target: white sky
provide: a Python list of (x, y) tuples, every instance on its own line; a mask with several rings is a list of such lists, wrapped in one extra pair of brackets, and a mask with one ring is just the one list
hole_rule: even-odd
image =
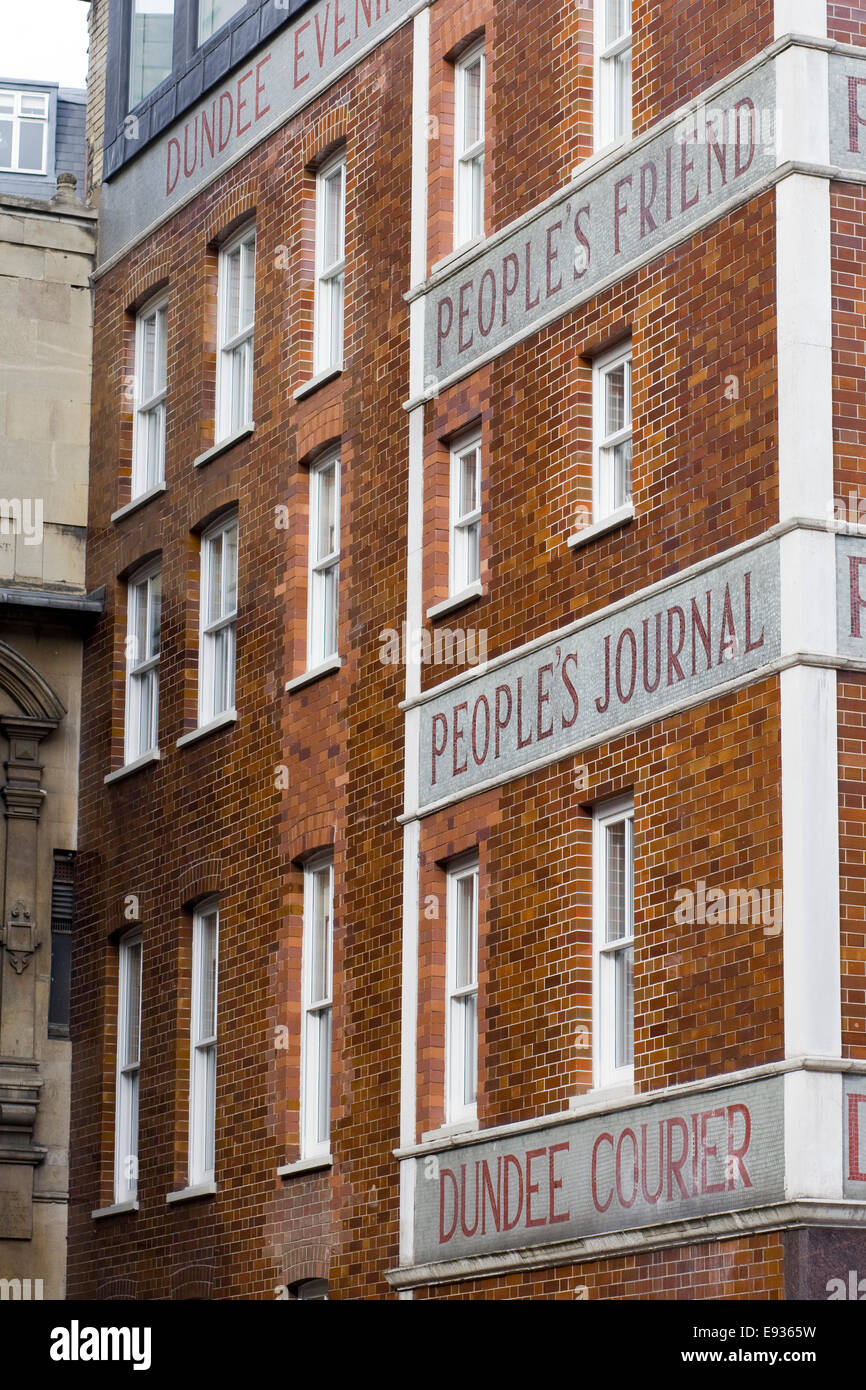
[(0, 0), (0, 16), (2, 20), (2, 42), (0, 46), (0, 79), (25, 78), (40, 81), (56, 81), (63, 86), (84, 88), (86, 84), (87, 60), (87, 17), (90, 5), (82, 0)]

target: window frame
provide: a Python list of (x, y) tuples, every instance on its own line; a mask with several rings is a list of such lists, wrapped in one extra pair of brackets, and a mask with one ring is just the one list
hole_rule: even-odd
[[(593, 1067), (595, 1088), (634, 1086), (634, 1006), (633, 973), (635, 938), (634, 915), (634, 804), (632, 796), (624, 796), (598, 806), (593, 813), (593, 970)], [(624, 822), (626, 826), (625, 839), (625, 859), (626, 867), (624, 908), (627, 931), (623, 937), (607, 940), (608, 828)], [(617, 954), (630, 950), (632, 963), (631, 1011), (632, 1022), (631, 1061), (617, 1066), (616, 1057), (617, 1010), (615, 969), (610, 966)]]
[[(312, 670), (339, 653), (339, 602), (341, 535), (341, 454), (338, 450), (329, 452), (310, 466), (308, 557), (307, 669)], [(324, 556), (316, 558), (321, 495), (319, 481), (320, 475), (333, 466), (334, 470), (335, 510), (335, 548)], [(333, 581), (334, 609), (333, 620), (334, 636), (333, 651), (326, 651), (323, 595), (328, 593), (328, 576), (332, 570), (336, 573)]]
[(178, 68), (178, 24), (180, 7), (176, 0), (172, 0), (171, 61), (168, 70), (146, 91), (141, 91), (134, 100), (133, 73), (133, 62), (135, 54), (134, 23), (136, 17), (135, 0), (125, 0), (122, 11), (123, 17), (123, 31), (121, 40), (122, 70), (125, 74), (125, 85), (122, 79), (118, 84), (118, 94), (127, 114), (136, 111), (153, 96)]
[[(12, 137), (10, 155), (10, 166), (0, 169), (0, 174), (5, 175), (44, 177), (48, 171), (49, 138), (51, 118), (51, 104), (50, 93), (4, 85), (0, 89), (0, 97), (12, 97), (14, 102), (14, 108), (12, 114), (0, 113), (0, 120), (12, 120)], [(22, 123), (33, 124), (38, 122), (42, 125), (42, 162), (38, 169), (20, 167), (20, 144)], [(41, 100), (44, 106), (44, 115), (37, 116), (21, 113), (22, 99)]]
[[(204, 727), (220, 716), (234, 711), (236, 696), (237, 629), (239, 578), (239, 525), (237, 509), (223, 514), (202, 533), (200, 555), (198, 696), (198, 727)], [(231, 690), (231, 698), (217, 710), (216, 705), (215, 666), (216, 636), (223, 631), (229, 631), (227, 669)], [(212, 545), (218, 535), (223, 537), (220, 586), (221, 608), (219, 616), (211, 621), (207, 618), (211, 567), (213, 563)], [(230, 611), (222, 612), (222, 602), (227, 590), (227, 577), (224, 560), (226, 550), (224, 537), (233, 528), (235, 532), (235, 607)]]
[[(606, 0), (597, 0), (594, 27), (594, 141), (596, 151), (630, 139), (633, 131), (633, 70), (632, 66), (633, 34), (632, 0), (626, 0), (628, 27), (616, 38), (608, 42), (606, 30)], [(628, 102), (625, 121), (622, 130), (617, 130), (617, 116), (615, 100), (615, 81), (610, 75), (615, 72), (616, 61), (626, 50), (629, 54)]]
[[(219, 248), (218, 261), (217, 326), (217, 356), (214, 421), (214, 444), (218, 445), (235, 434), (253, 427), (253, 408), (256, 290), (257, 231), (255, 222), (248, 222)], [(235, 252), (239, 252), (239, 274), (238, 329), (230, 335), (227, 328), (229, 309), (229, 263)], [(240, 325), (246, 258), (250, 253), (252, 257), (252, 295), (251, 316), (244, 324)], [(238, 354), (242, 351), (243, 395), (242, 419), (234, 420), (233, 413)]]
[[(162, 567), (160, 558), (150, 562), (133, 573), (127, 581), (126, 681), (124, 719), (124, 766), (156, 750), (159, 745), (159, 683), (161, 648)], [(136, 640), (138, 609), (138, 590), (146, 585), (145, 631), (149, 638), (151, 628), (150, 615), (153, 603), (153, 584), (159, 579), (160, 624), (157, 632), (156, 653), (138, 661), (131, 655), (132, 645)], [(147, 747), (139, 746), (142, 685), (152, 677), (151, 739)]]
[[(131, 501), (142, 496), (165, 480), (166, 409), (167, 393), (167, 325), (168, 295), (160, 292), (136, 312), (133, 387), (133, 426), (131, 480)], [(152, 318), (155, 322), (155, 341), (154, 358), (162, 372), (162, 384), (148, 398), (143, 395), (143, 384), (145, 357), (144, 338), (147, 323)], [(158, 454), (156, 468), (152, 470), (147, 437), (147, 420), (154, 412), (160, 415)]]
[[(117, 1043), (116, 1048), (115, 1092), (114, 1195), (115, 1204), (137, 1201), (139, 1155), (138, 1140), (141, 1058), (141, 1021), (143, 966), (143, 940), (141, 930), (137, 928), (122, 935), (118, 943)], [(129, 988), (131, 977), (131, 954), (137, 947), (138, 995), (138, 1041), (137, 1060), (133, 1063), (125, 1062), (129, 1020)], [(131, 1161), (134, 1166), (134, 1174), (122, 1171)]]
[[(303, 901), (300, 1100), (299, 1146), (302, 1159), (329, 1157), (331, 1145), (334, 969), (334, 854), (330, 849), (315, 854), (303, 864)], [(314, 1000), (312, 996), (313, 950), (315, 927), (314, 915), (317, 903), (316, 878), (326, 869), (328, 873), (328, 908), (326, 954), (327, 989), (324, 995)], [(322, 1071), (323, 1059), (322, 1032), (327, 1034), (327, 1076), (323, 1079)], [(322, 1113), (323, 1087), (326, 1095), (326, 1115)]]
[(215, 35), (219, 33), (246, 8), (247, 0), (241, 0), (235, 9), (221, 23), (210, 30), (208, 34), (202, 37), (201, 28), (203, 5), (203, 0), (197, 0), (194, 27), (194, 33), (195, 37), (194, 48), (196, 52), (205, 46)]
[[(323, 163), (316, 171), (316, 199), (314, 245), (314, 316), (313, 371), (315, 376), (343, 367), (345, 339), (345, 268), (347, 160), (345, 149)], [(326, 184), (339, 169), (341, 176), (340, 225), (339, 242), (341, 253), (332, 263), (325, 265), (325, 238), (327, 207)], [(334, 356), (332, 349), (334, 335), (334, 287), (339, 284), (339, 349)], [(327, 352), (323, 351), (323, 344), (327, 338)]]
[[(478, 1067), (478, 1015), (479, 903), (480, 867), (478, 851), (471, 851), (450, 862), (446, 869), (446, 1007), (445, 1066), (445, 1123), (450, 1124), (477, 1121)], [(471, 932), (472, 979), (464, 985), (457, 985), (457, 954), (460, 898), (459, 885), (465, 878), (474, 878)], [(474, 1068), (475, 1084), (473, 1098), (467, 1102), (465, 1084), (467, 1058), (466, 1047), (466, 999), (474, 999)]]
[[(193, 916), (192, 935), (192, 967), (190, 1029), (188, 1184), (192, 1187), (214, 1181), (216, 1156), (216, 1114), (219, 1002), (219, 942), (220, 910), (218, 896), (211, 896), (196, 905)], [(203, 994), (203, 968), (202, 939), (204, 923), (212, 918), (214, 922), (213, 1032), (205, 1035), (200, 1034), (199, 1024)], [(212, 1163), (208, 1167), (208, 1139), (212, 1153)]]
[[(453, 443), (450, 450), (449, 517), (449, 597), (456, 596), (474, 583), (480, 582), (481, 567), (482, 477), (482, 441), (480, 429), (475, 429)], [(462, 461), (473, 448), (475, 452), (476, 492), (477, 506), (469, 512), (460, 515), (459, 506)], [(468, 533), (477, 529), (477, 573), (470, 575), (468, 561), (470, 550)]]
[[(607, 464), (604, 456), (624, 442), (633, 443), (633, 345), (630, 337), (594, 358), (592, 363), (593, 435), (593, 522), (601, 522), (624, 506), (633, 505), (633, 449), (630, 467), (630, 488), (623, 502), (615, 504), (614, 469)], [(605, 430), (606, 409), (605, 390), (606, 379), (620, 364), (625, 364), (627, 388), (625, 392), (627, 423), (619, 430), (608, 435)]]
[[(454, 250), (458, 249), (477, 239), (483, 238), (485, 233), (486, 103), (486, 56), (484, 39), (469, 48), (454, 64)], [(470, 145), (464, 147), (466, 88), (466, 73), (480, 58), (480, 137)], [(476, 221), (473, 194), (472, 167), (480, 156), (481, 163), (480, 191), (480, 206), (477, 210), (479, 229), (475, 230)]]

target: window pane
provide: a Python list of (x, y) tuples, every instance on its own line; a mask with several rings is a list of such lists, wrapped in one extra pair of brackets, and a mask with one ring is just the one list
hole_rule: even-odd
[(213, 717), (230, 707), (229, 685), (230, 657), (230, 629), (222, 628), (212, 636), (213, 652), (213, 682), (212, 707), (208, 713)]
[(164, 306), (156, 312), (157, 344), (157, 350), (154, 371), (154, 392), (164, 390), (166, 381), (166, 359), (167, 353), (166, 330), (167, 311)]
[(244, 342), (229, 354), (228, 364), (231, 386), (230, 414), (229, 427), (230, 432), (240, 429), (245, 422), (245, 363), (248, 344)]
[(613, 507), (617, 508), (625, 504), (631, 499), (632, 487), (632, 440), (628, 438), (612, 450), (612, 458), (614, 474), (613, 479)]
[(627, 934), (626, 923), (626, 887), (625, 883), (626, 863), (626, 822), (620, 821), (605, 828), (606, 847), (607, 887), (606, 941), (618, 940)]
[(329, 1137), (330, 1104), (331, 1046), (331, 1008), (321, 1010), (317, 1018), (318, 1036), (318, 1068), (316, 1101), (317, 1105), (317, 1121), (315, 1138), (317, 1143), (326, 1143)]
[(15, 109), (15, 96), (13, 92), (4, 91), (0, 93), (0, 114), (7, 115), (14, 115)]
[[(46, 95), (38, 94), (30, 94), (22, 92), (20, 98), (20, 109), (22, 116), (31, 116), (45, 119), (47, 115), (47, 105), (48, 99)], [(2, 102), (0, 102), (0, 109), (2, 109)]]
[(630, 947), (616, 952), (614, 958), (615, 980), (615, 1067), (631, 1065), (633, 1058), (633, 949)]
[(613, 42), (627, 31), (630, 6), (631, 0), (606, 0), (605, 19), (605, 41), (607, 45)]
[(471, 583), (480, 578), (480, 521), (476, 521), (465, 529), (466, 563), (465, 583)]
[(121, 1097), (118, 1138), (124, 1150), (120, 1153), (119, 1191), (118, 1195), (122, 1199), (130, 1193), (134, 1194), (137, 1186), (138, 1162), (137, 1158), (138, 1140), (138, 1106), (139, 1078), (138, 1073), (134, 1072), (120, 1079)]
[(457, 880), (457, 906), (455, 980), (455, 985), (458, 989), (473, 983), (475, 976), (475, 915), (477, 878), (475, 874), (470, 874)]
[(477, 450), (474, 446), (470, 451), (461, 456), (459, 463), (459, 486), (458, 515), (463, 516), (476, 510), (478, 505), (477, 486)]
[(203, 43), (244, 6), (246, 0), (199, 0), (199, 31), (198, 40), (199, 44)]
[(312, 875), (312, 889), (313, 895), (311, 929), (310, 994), (310, 1003), (315, 1004), (328, 998), (330, 991), (330, 957), (331, 877), (329, 868), (323, 868)]
[(44, 121), (23, 120), (20, 124), (19, 133), (19, 148), (18, 167), (22, 170), (42, 171), (44, 156), (44, 142), (46, 126)]
[(143, 320), (141, 332), (140, 393), (142, 401), (146, 401), (152, 397), (155, 392), (156, 332), (156, 318), (154, 314)]
[(140, 1044), (140, 1006), (141, 960), (142, 948), (140, 941), (124, 947), (126, 966), (126, 985), (124, 1040), (125, 1044), (120, 1064), (124, 1067), (138, 1063)]
[(130, 601), (132, 605), (132, 634), (134, 638), (131, 660), (133, 665), (137, 666), (147, 658), (147, 580), (133, 586), (130, 596)]
[(198, 1037), (201, 1039), (213, 1036), (216, 1031), (216, 964), (217, 942), (217, 920), (215, 914), (209, 914), (201, 919), (200, 932), (200, 1004)]
[(129, 105), (133, 108), (171, 72), (172, 60), (174, 0), (133, 0), (132, 17)]
[(343, 169), (341, 165), (325, 179), (324, 198), (323, 268), (326, 269), (342, 259), (343, 253)]
[(238, 332), (239, 322), (241, 283), (241, 248), (237, 247), (225, 257), (225, 325), (224, 330), (225, 340), (229, 340)]
[(148, 634), (147, 653), (148, 657), (158, 656), (159, 650), (161, 611), (161, 574), (157, 573), (150, 581), (149, 629)]
[(218, 533), (208, 541), (207, 565), (208, 585), (206, 620), (209, 624), (221, 616), (222, 586), (223, 542), (222, 533)]
[(463, 1104), (471, 1104), (476, 1100), (478, 1055), (477, 1040), (477, 995), (473, 993), (461, 1001), (463, 1016)]
[(212, 1172), (215, 1161), (215, 1114), (216, 1092), (216, 1047), (212, 1045), (206, 1051), (205, 1107), (203, 1157), (203, 1166), (206, 1173)]
[(329, 327), (328, 360), (330, 364), (338, 363), (342, 357), (343, 337), (343, 288), (344, 278), (342, 274), (333, 277), (328, 283), (329, 315), (328, 321)]
[(224, 585), (223, 614), (229, 614), (235, 611), (237, 607), (237, 556), (238, 534), (237, 525), (233, 525), (225, 530), (223, 543), (224, 567)]
[(332, 464), (317, 471), (317, 518), (316, 559), (321, 560), (334, 553), (337, 548), (337, 507), (336, 466)]
[(244, 243), (241, 249), (242, 253), (243, 276), (241, 290), (240, 320), (243, 327), (251, 325), (254, 320), (255, 290), (255, 239)]
[(481, 74), (481, 61), (480, 57), (464, 70), (464, 130), (463, 149), (467, 149), (481, 138), (483, 126), (483, 96)]
[(619, 137), (629, 129), (630, 123), (631, 83), (631, 50), (626, 50), (613, 60), (613, 90), (614, 124), (613, 137)]
[(0, 119), (0, 168), (8, 169), (12, 168), (12, 143), (13, 121)]
[(625, 363), (621, 363), (606, 373), (604, 377), (605, 401), (605, 435), (609, 436), (624, 428), (627, 421), (626, 408), (626, 378)]

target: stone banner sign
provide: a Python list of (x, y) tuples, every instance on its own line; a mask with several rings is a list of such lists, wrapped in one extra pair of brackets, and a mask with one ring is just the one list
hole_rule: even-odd
[(844, 1077), (843, 1090), (843, 1127), (845, 1139), (843, 1190), (845, 1197), (866, 1200), (866, 1075), (851, 1075)]
[(595, 616), (550, 638), (545, 644), (426, 699), (420, 710), (419, 802), (422, 807), (507, 774), (515, 775), (535, 760), (566, 754), (569, 748), (604, 738), (610, 730), (634, 720), (648, 720), (666, 707), (767, 666), (780, 655), (780, 581), (778, 543), (768, 542), (634, 603)]
[[(411, 16), (418, 0), (322, 0), (284, 28), (271, 42), (185, 114), (134, 161), (103, 186), (100, 219), (100, 263), (107, 261), (254, 146), (264, 135), (304, 106), (313, 95), (352, 67), (370, 49)], [(128, 138), (135, 140), (135, 119), (128, 117)]]
[(866, 60), (844, 54), (829, 54), (830, 164), (866, 172)]
[(784, 1198), (783, 1077), (773, 1077), (689, 1097), (646, 1104), (417, 1158), (414, 1223), (416, 1264), (480, 1255), (769, 1204)]
[(479, 359), (532, 332), (547, 316), (554, 317), (585, 298), (610, 277), (616, 277), (672, 239), (686, 235), (690, 228), (731, 200), (739, 199), (775, 169), (775, 72), (770, 62), (730, 86), (710, 104), (699, 103), (690, 114), (599, 174), (579, 177), (523, 223), (488, 242), (470, 263), (458, 268), (430, 291), (425, 302), (424, 389), (429, 395), (445, 380), (472, 368)]
[(866, 659), (866, 536), (848, 535), (843, 534), (836, 537), (837, 648), (839, 655)]

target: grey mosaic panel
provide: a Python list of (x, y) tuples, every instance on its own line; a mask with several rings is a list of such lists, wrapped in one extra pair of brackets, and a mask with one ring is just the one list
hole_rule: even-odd
[(843, 1122), (844, 1144), (843, 1193), (846, 1198), (866, 1200), (866, 1075), (848, 1075), (843, 1078)]
[(839, 655), (866, 659), (866, 536), (848, 535), (838, 535), (836, 539), (837, 650)]
[(458, 1259), (753, 1207), (784, 1199), (783, 1077), (773, 1077), (678, 1100), (672, 1099), (537, 1130), (417, 1159), (414, 1229), (416, 1263)]
[(843, 54), (830, 54), (829, 59), (830, 155), (831, 163), (840, 167), (866, 172), (866, 60)]

